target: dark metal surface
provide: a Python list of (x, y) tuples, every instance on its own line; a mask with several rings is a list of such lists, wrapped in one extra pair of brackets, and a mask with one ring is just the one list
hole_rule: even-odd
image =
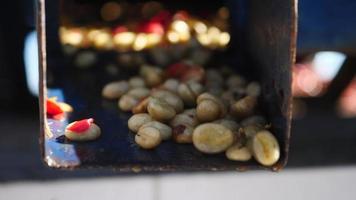
[[(74, 107), (75, 111), (62, 121), (47, 119), (47, 123), (49, 128), (47, 136), (45, 139), (45, 161), (52, 167), (96, 167), (109, 166), (125, 172), (133, 170), (158, 171), (167, 171), (184, 170), (188, 171), (201, 170), (243, 170), (248, 167), (254, 167), (259, 166), (253, 161), (246, 163), (235, 162), (227, 160), (224, 154), (214, 155), (205, 155), (198, 151), (191, 145), (187, 145), (177, 144), (172, 141), (168, 141), (163, 143), (154, 150), (149, 151), (141, 149), (134, 143), (134, 135), (130, 133), (127, 127), (127, 121), (131, 114), (120, 111), (117, 107), (117, 101), (109, 101), (101, 98), (101, 89), (109, 78), (105, 72), (105, 68), (101, 67), (96, 67), (85, 71), (73, 68), (61, 71), (66, 75), (66, 81), (62, 83), (56, 88), (48, 89), (48, 97), (57, 96), (59, 101), (65, 101)], [(66, 140), (63, 135), (65, 127), (71, 121), (88, 117), (92, 117), (101, 128), (103, 134), (97, 141), (81, 143)]]
[(269, 117), (273, 127), (273, 132), (281, 142), (281, 158), (275, 168), (281, 168), (286, 164), (288, 157), (290, 133), (291, 111), (291, 67), (295, 61), (296, 25), (296, 1), (273, 0), (263, 1), (254, 0), (250, 2), (248, 9), (247, 33), (247, 50), (250, 61), (255, 66), (254, 70), (258, 75), (262, 84), (263, 97), (263, 105)]
[[(338, 118), (331, 110), (318, 107), (319, 103), (308, 106), (308, 113), (303, 119), (299, 119), (292, 122), (292, 130), (293, 136), (290, 142), (290, 153), (287, 167), (283, 170), (288, 172), (288, 168), (293, 171), (297, 169), (304, 168), (308, 169), (313, 168), (328, 169), (338, 167), (356, 166), (356, 132), (355, 119), (351, 119), (347, 120)], [(124, 176), (124, 173), (117, 174), (113, 168), (101, 169), (61, 170), (53, 170), (42, 163), (39, 155), (38, 140), (36, 137), (39, 132), (39, 126), (38, 113), (29, 110), (25, 113), (11, 111), (7, 112), (0, 110), (0, 127), (2, 127), (2, 134), (0, 134), (0, 182), (7, 181), (21, 181), (46, 180), (51, 181), (61, 179), (69, 179), (101, 177), (112, 177), (116, 175)], [(15, 124), (21, 124), (21, 126), (12, 126)], [(31, 105), (36, 107), (36, 104)]]
[[(199, 152), (191, 145), (176, 144), (169, 141), (162, 144), (155, 150), (149, 151), (138, 148), (133, 141), (133, 135), (127, 129), (127, 121), (129, 114), (120, 112), (117, 108), (117, 102), (106, 101), (101, 98), (100, 91), (104, 83), (109, 81), (102, 66), (97, 66), (90, 69), (81, 71), (67, 66), (59, 70), (57, 62), (64, 63), (58, 56), (55, 51), (48, 52), (52, 43), (49, 38), (55, 38), (56, 30), (49, 30), (45, 23), (45, 19), (53, 18), (56, 13), (47, 13), (45, 18), (44, 5), (44, 0), (40, 0), (39, 32), (41, 52), (40, 88), (41, 124), (41, 134), (40, 138), (43, 149), (43, 157), (47, 164), (52, 167), (70, 168), (85, 167), (112, 167), (119, 171), (202, 171), (241, 170), (263, 168), (254, 161), (245, 163), (228, 161), (223, 154), (217, 155), (205, 155)], [(276, 135), (282, 147), (281, 159), (276, 165), (271, 167), (272, 170), (279, 170), (286, 163), (289, 145), (290, 113), (290, 68), (293, 62), (295, 52), (296, 16), (295, 1), (267, 1), (263, 2), (251, 1), (248, 5), (248, 42), (246, 47), (250, 64), (245, 66), (259, 66), (253, 68), (251, 77), (256, 75), (263, 83), (264, 94), (263, 101), (265, 111), (273, 124), (273, 131)], [(63, 136), (63, 130), (68, 121), (93, 117), (102, 130), (102, 136), (96, 141), (84, 143), (68, 142)], [(58, 96), (74, 107), (74, 112), (64, 121), (46, 120), (44, 100), (46, 96)], [(52, 71), (56, 88), (47, 89), (45, 74)], [(240, 57), (230, 52), (232, 59)], [(45, 69), (47, 64), (49, 72)]]

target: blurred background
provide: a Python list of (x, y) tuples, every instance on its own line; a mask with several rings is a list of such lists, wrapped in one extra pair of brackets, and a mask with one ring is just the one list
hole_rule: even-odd
[[(287, 168), (278, 174), (265, 171), (250, 171), (246, 173), (227, 172), (211, 173), (144, 175), (120, 175), (109, 169), (96, 169), (69, 171), (48, 169), (41, 160), (38, 140), (39, 132), (38, 89), (38, 62), (35, 2), (30, 0), (3, 1), (0, 10), (0, 85), (2, 89), (0, 100), (0, 199), (19, 199), (25, 197), (29, 199), (76, 199), (84, 197), (88, 199), (111, 199), (115, 198), (134, 199), (219, 199), (223, 198), (232, 199), (239, 198), (264, 199), (348, 199), (356, 195), (354, 188), (356, 177), (356, 36), (356, 2), (349, 0), (334, 1), (328, 0), (319, 0), (315, 1), (299, 0), (299, 10), (297, 52), (297, 62), (292, 69), (293, 115), (291, 145)], [(102, 18), (110, 20), (114, 16), (102, 14)], [(103, 9), (108, 7), (115, 10), (115, 3), (114, 8), (106, 3), (102, 4)]]

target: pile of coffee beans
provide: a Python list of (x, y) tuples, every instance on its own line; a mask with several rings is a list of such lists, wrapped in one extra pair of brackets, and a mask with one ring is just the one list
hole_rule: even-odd
[(135, 135), (135, 141), (142, 149), (153, 149), (163, 142), (171, 139), (178, 143), (192, 143), (197, 150), (207, 154), (225, 153), (227, 159), (235, 161), (247, 161), (253, 158), (263, 166), (271, 166), (279, 160), (280, 152), (278, 141), (268, 128), (272, 127), (258, 109), (258, 99), (261, 93), (261, 85), (256, 81), (249, 82), (242, 76), (231, 71), (227, 68), (207, 69), (188, 61), (170, 64), (166, 69), (150, 65), (142, 65), (139, 70), (139, 76), (134, 76), (126, 80), (108, 83), (102, 90), (102, 97), (109, 99), (117, 99), (119, 110), (134, 113), (128, 121), (128, 127)]

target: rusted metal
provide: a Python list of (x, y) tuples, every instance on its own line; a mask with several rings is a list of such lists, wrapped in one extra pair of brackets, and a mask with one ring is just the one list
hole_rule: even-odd
[[(224, 155), (204, 155), (198, 151), (191, 145), (178, 145), (173, 142), (165, 142), (157, 149), (150, 151), (141, 150), (133, 142), (133, 134), (129, 133), (127, 126), (129, 114), (120, 112), (116, 108), (116, 102), (103, 100), (100, 95), (100, 90), (105, 82), (110, 79), (103, 72), (103, 68), (95, 67), (86, 71), (76, 70), (69, 66), (58, 66), (65, 63), (53, 46), (58, 46), (58, 27), (48, 26), (48, 19), (58, 20), (58, 10), (54, 9), (58, 2), (51, 0), (52, 10), (48, 10), (44, 0), (39, 0), (39, 8), (38, 25), (40, 48), (40, 84), (41, 130), (40, 141), (45, 162), (51, 167), (58, 168), (105, 167), (111, 167), (120, 172), (151, 172), (174, 171), (219, 171), (230, 170), (245, 171), (249, 169), (267, 168), (276, 171), (282, 168), (287, 162), (289, 146), (291, 115), (291, 67), (294, 62), (295, 54), (297, 6), (296, 1), (272, 0), (262, 1), (252, 0), (246, 2), (246, 11), (247, 15), (244, 34), (239, 34), (247, 42), (243, 45), (236, 44), (236, 49), (245, 56), (246, 65), (240, 66), (246, 68), (248, 72), (253, 72), (255, 77), (261, 81), (264, 89), (262, 101), (263, 108), (273, 125), (273, 131), (279, 140), (282, 149), (280, 162), (271, 167), (262, 167), (254, 161), (246, 162), (235, 162), (227, 160)], [(91, 117), (96, 118), (96, 123), (102, 128), (103, 134), (97, 141), (85, 143), (68, 142), (63, 135), (64, 129), (68, 121)], [(45, 109), (45, 100), (46, 96), (58, 96), (59, 100), (64, 100), (73, 106), (75, 111), (64, 121), (46, 119)], [(242, 56), (230, 51), (229, 55), (234, 59), (238, 59)], [(51, 74), (51, 79), (47, 84), (46, 74)], [(119, 78), (126, 78), (129, 74), (120, 74)]]

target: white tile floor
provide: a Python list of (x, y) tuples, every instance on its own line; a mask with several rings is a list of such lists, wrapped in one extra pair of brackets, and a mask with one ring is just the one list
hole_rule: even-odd
[(232, 199), (254, 199), (259, 200), (263, 199), (284, 200), (302, 200), (310, 199), (317, 200), (354, 199), (356, 196), (356, 167), (345, 167), (341, 168), (333, 168), (286, 170), (279, 173), (274, 173), (262, 171), (242, 173), (193, 174), (183, 175), (145, 176), (87, 179), (66, 180), (50, 182), (20, 182), (16, 183), (0, 184), (0, 200), (73, 200), (78, 200), (83, 199), (87, 200), (96, 199), (102, 200), (111, 199), (120, 199), (127, 200), (131, 199), (166, 200), (184, 200), (191, 199), (198, 200), (202, 199), (206, 200), (221, 199), (227, 200)]

